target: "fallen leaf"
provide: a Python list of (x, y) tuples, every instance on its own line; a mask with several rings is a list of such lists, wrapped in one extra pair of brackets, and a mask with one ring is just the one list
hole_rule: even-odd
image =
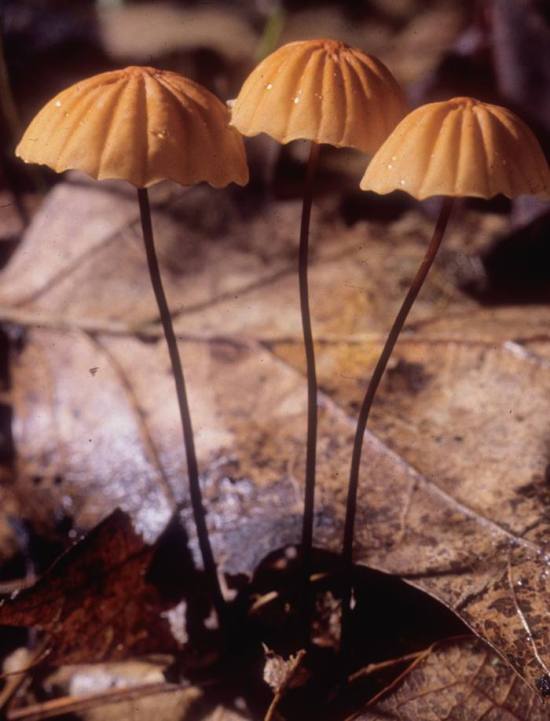
[(412, 670), (398, 687), (389, 691), (382, 699), (355, 717), (357, 721), (385, 721), (392, 719), (403, 721), (438, 721), (455, 718), (464, 721), (477, 721), (481, 718), (491, 721), (544, 721), (547, 717), (547, 708), (534, 692), (526, 687), (501, 659), (479, 642), (471, 641), (462, 641), (456, 643), (442, 644), (428, 655), (426, 659)]
[[(401, 577), (444, 602), (486, 640), (535, 688), (550, 664), (548, 519), (545, 504), (550, 375), (539, 346), (546, 347), (547, 310), (543, 307), (482, 308), (455, 287), (456, 264), (479, 253), (504, 225), (502, 218), (471, 213), (452, 224), (444, 250), (420, 298), (381, 389), (365, 441), (357, 526), (356, 560)], [(116, 504), (125, 508), (148, 539), (155, 538), (186, 491), (177, 412), (166, 353), (158, 330), (132, 205), (100, 184), (92, 190), (79, 181), (56, 187), (3, 276), (0, 297), (3, 318), (27, 327), (22, 348), (12, 350), (13, 399), (19, 476), (13, 491), (26, 499), (29, 514), (51, 516), (60, 508), (69, 508), (79, 526), (88, 527)], [(245, 218), (225, 196), (201, 189), (178, 196), (155, 209), (155, 225), (188, 381), (210, 531), (220, 567), (231, 573), (250, 573), (273, 548), (298, 541), (301, 518), (305, 422), (305, 385), (295, 271), (298, 204), (275, 204)], [(311, 283), (321, 391), (316, 544), (339, 552), (349, 459), (357, 406), (391, 319), (422, 254), (432, 223), (412, 212), (390, 227), (359, 225), (346, 229), (327, 211), (314, 214)], [(189, 509), (183, 514), (193, 540)], [(77, 221), (82, 205), (89, 223)], [(102, 369), (94, 379), (88, 369), (96, 365)]]
[(45, 632), (48, 638), (47, 648), (43, 656), (52, 665), (124, 658), (130, 655), (155, 651), (172, 651), (178, 648), (166, 622), (161, 616), (163, 605), (156, 589), (145, 577), (153, 555), (153, 547), (145, 545), (133, 529), (131, 519), (120, 510), (116, 510), (62, 556), (35, 585), (3, 601), (0, 607), (0, 625), (35, 627)]

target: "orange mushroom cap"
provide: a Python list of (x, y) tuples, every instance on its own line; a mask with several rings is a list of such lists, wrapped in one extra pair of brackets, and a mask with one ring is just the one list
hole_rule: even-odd
[(303, 139), (340, 147), (349, 146), (371, 153), (375, 151), (407, 111), (403, 92), (389, 70), (379, 60), (341, 42), (327, 39), (294, 42), (284, 45), (262, 61), (247, 78), (232, 108), (232, 123), (243, 135), (251, 136), (264, 132), (282, 143)]
[(123, 179), (138, 187), (147, 187), (163, 180), (172, 180), (186, 186), (205, 181), (215, 187), (222, 187), (233, 181), (242, 186), (248, 181), (248, 171), (242, 138), (229, 124), (229, 111), (223, 103), (204, 87), (176, 73), (145, 67), (129, 67), (125, 69), (103, 73), (81, 81), (61, 92), (44, 106), (30, 123), (15, 152), (25, 161), (47, 165), (57, 172), (73, 169), (84, 171), (96, 179)]
[(403, 190), (419, 200), (435, 195), (490, 198), (500, 193), (510, 198), (523, 194), (531, 194), (550, 197), (550, 169), (538, 141), (527, 125), (508, 109), (465, 97), (458, 97), (447, 101), (431, 103), (418, 108), (404, 118), (379, 149), (368, 166), (360, 185), (362, 189), (384, 194), (397, 189)]

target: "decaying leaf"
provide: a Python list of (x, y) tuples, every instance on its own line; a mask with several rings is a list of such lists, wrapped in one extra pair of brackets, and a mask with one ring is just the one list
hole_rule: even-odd
[[(442, 601), (503, 655), (534, 688), (550, 664), (548, 520), (546, 510), (550, 383), (546, 308), (482, 308), (455, 288), (456, 267), (491, 241), (503, 220), (473, 213), (453, 225), (446, 247), (416, 307), (384, 382), (365, 441), (355, 555), (360, 562), (400, 576)], [(68, 508), (80, 526), (92, 526), (108, 509), (121, 504), (150, 539), (159, 533), (177, 501), (185, 497), (185, 480), (172, 380), (147, 287), (145, 261), (133, 223), (134, 207), (102, 185), (93, 189), (76, 182), (59, 185), (33, 223), (17, 255), (3, 274), (0, 296), (3, 318), (27, 327), (21, 349), (13, 348), (11, 368), (19, 476), (12, 493), (24, 496), (30, 513), (51, 516), (53, 511)], [(304, 457), (305, 387), (294, 262), (299, 208), (294, 204), (275, 204), (245, 219), (230, 202), (201, 189), (156, 208), (155, 218), (165, 275), (187, 372), (208, 516), (217, 558), (225, 571), (250, 573), (269, 550), (299, 540)], [(319, 209), (314, 215), (313, 264), (310, 280), (321, 389), (316, 544), (337, 552), (340, 548), (347, 472), (357, 406), (397, 303), (421, 256), (430, 225), (414, 212), (392, 227), (360, 226), (347, 229)], [(78, 222), (81, 205), (93, 225)]]
[(37, 627), (47, 633), (48, 641), (44, 657), (52, 664), (124, 658), (130, 655), (155, 651), (171, 651), (178, 648), (166, 622), (160, 615), (163, 607), (156, 588), (144, 578), (154, 552), (134, 531), (129, 517), (120, 510), (116, 510), (57, 561), (35, 585), (4, 601), (0, 607), (0, 625)]
[(357, 716), (357, 721), (385, 721), (389, 719), (403, 721), (440, 721), (444, 719), (460, 719), (464, 721), (477, 721), (481, 718), (487, 721), (544, 721), (547, 717), (547, 708), (534, 692), (526, 687), (500, 658), (478, 642), (462, 641), (451, 644), (444, 644), (430, 653), (428, 657), (408, 674), (398, 688), (392, 690), (379, 701)]
[(286, 660), (264, 645), (265, 661), (263, 675), (264, 681), (270, 686), (274, 693), (280, 693), (287, 688), (299, 683), (296, 677), (296, 672), (306, 652), (302, 649), (296, 655), (291, 655)]

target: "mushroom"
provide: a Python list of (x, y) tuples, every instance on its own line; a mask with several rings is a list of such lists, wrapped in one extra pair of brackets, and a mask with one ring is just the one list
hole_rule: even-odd
[[(360, 409), (354, 442), (348, 490), (343, 547), (343, 560), (349, 574), (352, 564), (355, 515), (363, 439), (373, 400), (391, 354), (411, 308), (423, 284), (441, 244), (455, 197), (478, 197), (487, 199), (499, 194), (512, 198), (522, 194), (530, 194), (550, 197), (550, 170), (538, 141), (524, 122), (506, 108), (486, 103), (467, 97), (458, 97), (447, 101), (431, 103), (418, 108), (403, 119), (373, 157), (360, 184), (360, 188), (383, 194), (396, 190), (403, 190), (419, 200), (432, 196), (445, 196), (431, 241), (392, 326), (371, 378)], [(343, 604), (343, 623), (349, 610), (351, 587), (347, 587)]]
[(242, 185), (248, 182), (248, 171), (242, 138), (229, 124), (229, 113), (225, 105), (204, 87), (178, 74), (149, 67), (130, 67), (100, 74), (75, 84), (57, 95), (43, 107), (31, 122), (17, 147), (16, 154), (26, 162), (44, 164), (58, 172), (73, 169), (81, 170), (96, 179), (124, 179), (137, 188), (142, 230), (149, 272), (167, 344), (175, 382), (187, 462), (191, 503), (204, 567), (216, 609), (221, 618), (224, 614), (225, 605), (218, 581), (215, 562), (208, 535), (201, 493), (190, 411), (188, 404), (183, 370), (168, 304), (163, 287), (154, 242), (147, 187), (164, 180), (172, 180), (186, 186), (205, 181), (215, 187), (223, 187), (232, 182)]
[(313, 528), (317, 426), (317, 384), (308, 290), (308, 243), (313, 181), (318, 162), (320, 142), (339, 147), (349, 146), (370, 154), (376, 150), (406, 112), (404, 96), (394, 77), (379, 60), (363, 52), (331, 39), (318, 39), (288, 43), (264, 59), (249, 75), (232, 107), (232, 123), (245, 137), (266, 133), (282, 144), (298, 139), (311, 141), (303, 197), (298, 266), (301, 315), (306, 359), (308, 394), (308, 414), (304, 512), (302, 534), (302, 554), (304, 570), (308, 573), (311, 555)]

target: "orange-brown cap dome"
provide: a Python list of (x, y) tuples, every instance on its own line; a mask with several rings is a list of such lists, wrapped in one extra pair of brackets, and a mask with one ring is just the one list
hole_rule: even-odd
[(538, 142), (531, 130), (515, 115), (505, 108), (468, 98), (459, 97), (446, 101), (427, 104), (413, 111), (403, 119), (373, 157), (361, 182), (361, 188), (383, 194), (397, 189), (404, 190), (419, 200), (435, 195), (490, 198), (500, 193), (511, 198), (523, 194), (529, 194), (550, 196), (550, 169)]
[(15, 151), (24, 161), (47, 165), (57, 172), (73, 169), (84, 171), (97, 179), (124, 179), (138, 187), (146, 187), (167, 178), (186, 186), (205, 181), (216, 187), (222, 187), (233, 181), (243, 186), (248, 180), (248, 171), (242, 139), (234, 128), (229, 127), (229, 112), (224, 104), (204, 87), (176, 73), (145, 67), (129, 67), (125, 69), (103, 73), (77, 83), (59, 94), (44, 106), (31, 122)]
[(374, 152), (404, 115), (407, 109), (402, 91), (389, 70), (377, 59), (337, 41), (322, 39), (288, 43), (262, 61), (247, 78), (232, 108), (232, 124), (247, 137), (265, 132), (283, 144), (296, 139), (304, 139), (336, 146), (350, 146), (366, 152)]

